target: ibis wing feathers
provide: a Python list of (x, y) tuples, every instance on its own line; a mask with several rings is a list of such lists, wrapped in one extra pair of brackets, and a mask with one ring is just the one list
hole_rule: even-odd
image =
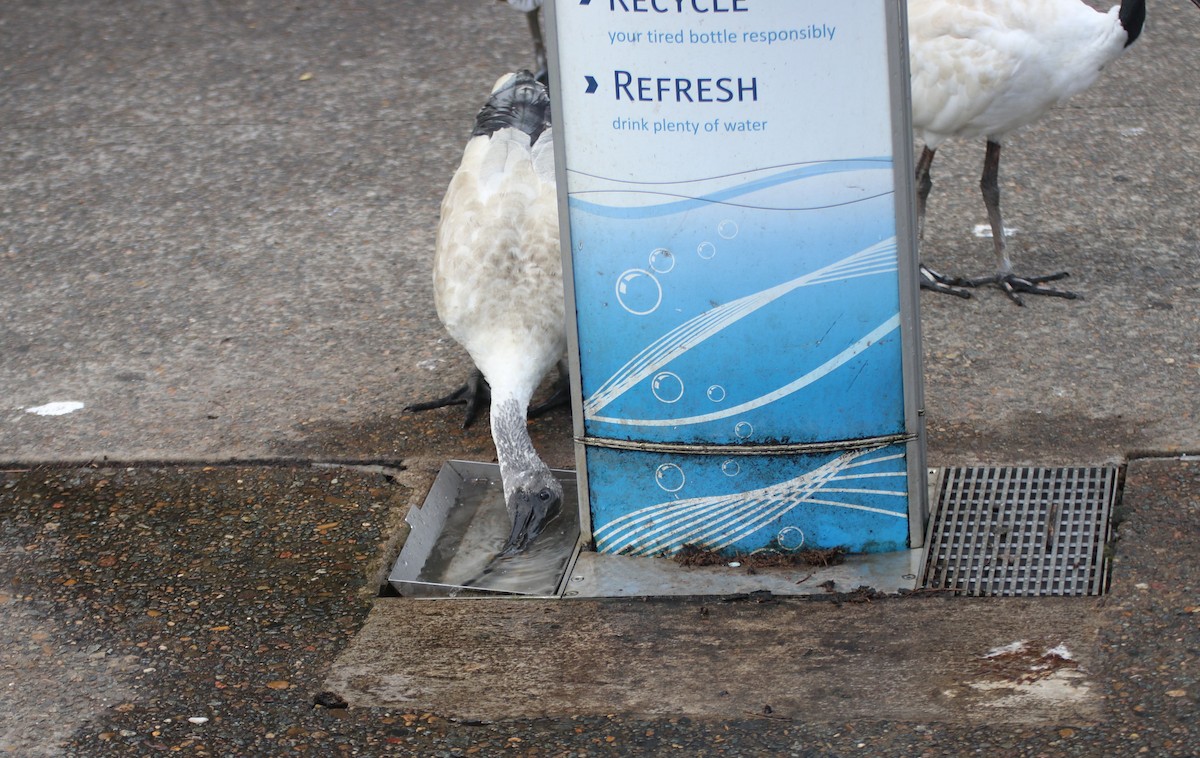
[(526, 133), (510, 128), (471, 138), (445, 196), (437, 237), (434, 270), (435, 298), (438, 314), (452, 336), (463, 345), (495, 391), (511, 386), (515, 394), (530, 396), (541, 378), (565, 352), (565, 341), (561, 259), (559, 254), (556, 198), (552, 159), (552, 140), (547, 130), (532, 147)]
[(556, 184), (552, 130), (548, 126), (540, 139), (530, 148), (535, 171), (544, 183), (549, 183), (553, 189)]
[(1008, 133), (1037, 119), (1053, 106), (1092, 85), (1105, 64), (1122, 54), (1127, 36), (1118, 21), (1116, 9), (1103, 14), (1076, 0), (910, 0), (908, 7), (914, 126), (920, 138), (933, 148), (949, 137), (1000, 139)]

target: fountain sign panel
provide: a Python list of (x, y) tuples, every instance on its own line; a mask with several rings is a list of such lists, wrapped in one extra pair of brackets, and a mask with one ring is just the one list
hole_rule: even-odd
[(912, 166), (902, 3), (871, 0), (560, 0), (549, 5), (553, 41), (556, 148), (568, 307), (576, 318), (571, 347), (583, 530), (601, 553), (668, 555), (688, 546), (729, 553), (843, 547), (855, 552), (884, 552), (922, 545), (926, 497), (916, 296), (917, 278), (911, 202)]

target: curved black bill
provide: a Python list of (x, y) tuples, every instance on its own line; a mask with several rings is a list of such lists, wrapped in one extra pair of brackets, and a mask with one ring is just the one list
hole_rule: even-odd
[(506, 542), (499, 553), (499, 558), (522, 553), (544, 529), (547, 523), (557, 516), (561, 507), (561, 498), (545, 491), (534, 493), (516, 492), (511, 499), (508, 509), (513, 519), (512, 529)]

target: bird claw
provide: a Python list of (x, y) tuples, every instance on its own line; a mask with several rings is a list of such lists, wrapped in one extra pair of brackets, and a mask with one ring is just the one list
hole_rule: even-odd
[(433, 400), (407, 405), (404, 410), (408, 412), (419, 412), (454, 405), (465, 405), (465, 417), (462, 425), (464, 429), (469, 427), (475, 420), (482, 402), (490, 402), (490, 389), (481, 372), (475, 371), (462, 386), (445, 396)]
[(934, 270), (922, 263), (919, 268), (920, 274), (920, 288), (951, 295), (966, 299), (970, 299), (973, 295), (964, 287), (973, 285), (959, 277), (949, 277)]
[(1079, 299), (1080, 295), (1073, 292), (1052, 287), (1042, 286), (1047, 282), (1057, 281), (1069, 276), (1069, 272), (1058, 272), (1051, 274), (1035, 276), (1019, 276), (1010, 272), (963, 281), (964, 286), (977, 287), (987, 284), (995, 284), (1017, 305), (1023, 306), (1024, 302), (1021, 293), (1039, 295), (1069, 299)]

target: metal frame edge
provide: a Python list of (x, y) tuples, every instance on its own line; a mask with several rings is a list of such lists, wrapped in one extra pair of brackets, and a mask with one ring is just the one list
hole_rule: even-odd
[(580, 544), (590, 544), (592, 540), (586, 447), (580, 442), (584, 435), (583, 401), (581, 389), (581, 364), (575, 291), (573, 275), (573, 252), (568, 200), (565, 140), (562, 136), (559, 111), (555, 110), (553, 104), (562, 102), (562, 83), (558, 74), (560, 70), (559, 32), (556, 9), (556, 0), (546, 0), (543, 7), (546, 18), (546, 39), (553, 127), (555, 131), (554, 150), (556, 184), (559, 189), (558, 198), (560, 249), (562, 257), (569, 377), (571, 387), (572, 427), (573, 431), (579, 508)]
[(909, 512), (909, 548), (924, 548), (930, 515), (923, 374), (923, 353), (919, 306), (919, 252), (917, 247), (914, 196), (914, 165), (906, 0), (884, 0), (889, 23), (887, 31), (891, 86), (896, 223), (900, 293), (902, 374), (904, 385), (906, 431), (913, 436), (907, 445)]

